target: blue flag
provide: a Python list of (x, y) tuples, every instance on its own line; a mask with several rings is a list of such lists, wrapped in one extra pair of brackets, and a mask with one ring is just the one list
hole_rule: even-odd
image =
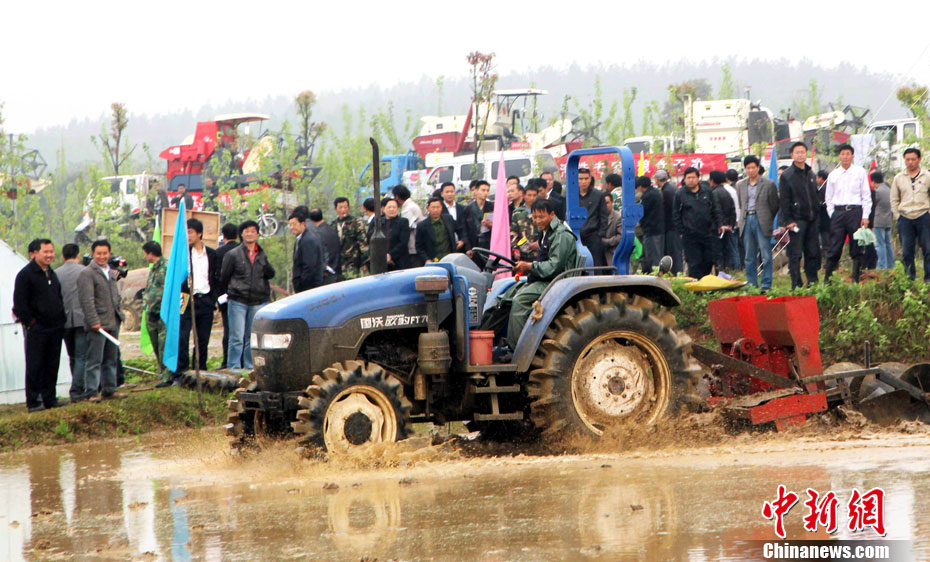
[(773, 144), (770, 163), (769, 164), (768, 174), (768, 178), (778, 185), (778, 167), (775, 144)]
[(160, 311), (161, 318), (166, 328), (163, 363), (165, 367), (173, 372), (176, 371), (179, 351), (179, 339), (181, 312), (181, 287), (189, 275), (189, 262), (185, 207), (183, 197), (179, 204), (179, 211), (175, 227), (174, 236), (166, 272), (164, 291)]
[[(775, 185), (777, 190), (779, 184), (778, 177), (778, 166), (776, 152), (776, 144), (773, 144), (772, 149), (768, 172), (768, 177)], [(773, 220), (773, 230), (778, 229), (778, 217), (777, 213)], [(775, 239), (773, 236), (772, 240), (775, 244)]]

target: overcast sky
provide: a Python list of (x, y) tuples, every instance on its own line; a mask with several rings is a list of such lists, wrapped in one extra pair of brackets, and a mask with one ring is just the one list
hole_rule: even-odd
[(863, 2), (736, 2), (700, 1), (551, 3), (551, 9), (538, 2), (378, 2), (376, 8), (361, 2), (318, 2), (162, 0), (155, 2), (95, 1), (3, 1), (3, 55), (0, 71), (0, 97), (7, 132), (23, 132), (107, 113), (111, 101), (125, 102), (132, 112), (152, 114), (198, 108), (207, 102), (294, 93), (309, 88), (319, 93), (374, 83), (389, 85), (426, 76), (466, 74), (465, 54), (473, 50), (496, 53), (500, 73), (548, 65), (631, 64), (642, 59), (660, 64), (687, 58), (695, 60), (735, 57), (797, 60), (804, 57), (831, 68), (844, 61), (930, 84), (930, 36), (926, 31), (930, 5), (924, 0), (869, 5)]

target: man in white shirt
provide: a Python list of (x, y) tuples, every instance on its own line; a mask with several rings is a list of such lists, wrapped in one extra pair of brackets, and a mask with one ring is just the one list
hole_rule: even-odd
[(844, 144), (839, 147), (840, 165), (828, 175), (825, 197), (827, 212), (830, 217), (830, 245), (827, 255), (825, 279), (829, 280), (833, 272), (837, 269), (847, 236), (850, 242), (849, 254), (853, 262), (852, 278), (858, 284), (863, 261), (863, 252), (852, 236), (860, 228), (868, 227), (872, 203), (867, 171), (863, 168), (853, 164), (854, 150), (850, 145)]
[[(403, 185), (397, 185), (392, 190), (393, 196), (397, 201), (400, 206), (400, 216), (407, 219), (411, 230), (409, 240), (408, 249), (411, 260), (416, 261), (419, 259), (416, 253), (416, 244), (415, 239), (416, 225), (425, 217), (419, 205), (412, 201), (409, 189)], [(414, 268), (415, 267), (423, 264), (413, 263)]]
[(216, 307), (219, 267), (216, 251), (203, 243), (203, 225), (200, 220), (192, 218), (187, 221), (191, 275), (193, 286), (192, 291), (186, 281), (182, 286), (182, 292), (191, 295), (188, 304), (181, 317), (180, 326), (177, 374), (185, 372), (191, 365), (189, 341), (192, 328), (196, 329), (197, 341), (197, 357), (199, 368), (204, 371), (207, 367), (208, 346)]

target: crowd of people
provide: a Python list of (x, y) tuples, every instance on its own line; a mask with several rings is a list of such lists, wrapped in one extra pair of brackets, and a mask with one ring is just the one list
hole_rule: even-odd
[[(853, 164), (854, 148), (848, 145), (839, 146), (839, 165), (829, 173), (813, 171), (807, 161), (807, 145), (798, 141), (791, 148), (792, 165), (779, 169), (777, 183), (768, 178), (757, 156), (745, 156), (742, 176), (734, 170), (710, 172), (705, 183), (698, 168), (685, 168), (679, 188), (664, 169), (636, 179), (636, 197), (644, 211), (637, 226), (638, 264), (644, 273), (652, 272), (664, 255), (672, 256), (672, 273), (699, 278), (712, 273), (734, 273), (744, 268), (747, 282), (767, 292), (773, 282), (773, 247), (786, 246), (792, 288), (803, 286), (802, 268), (808, 284), (817, 283), (822, 264), (825, 281), (836, 273), (844, 247), (848, 244), (854, 282), (865, 269), (894, 267), (895, 257), (891, 231), (897, 225), (904, 268), (915, 279), (915, 245), (923, 252), (924, 281), (930, 281), (930, 172), (920, 166), (921, 152), (913, 147), (904, 152), (905, 169), (888, 186), (882, 173)], [(55, 391), (61, 344), (66, 347), (72, 372), (71, 402), (120, 397), (121, 367), (116, 343), (123, 318), (110, 245), (105, 239), (92, 242), (90, 265), (82, 266), (77, 245), (64, 245), (61, 265), (52, 269), (56, 249), (49, 239), (37, 239), (29, 245), (30, 261), (16, 276), (13, 312), (25, 328), (27, 406), (30, 412), (59, 406)], [(203, 223), (195, 218), (187, 219), (191, 280), (184, 283), (177, 368), (164, 367), (165, 324), (160, 317), (167, 265), (158, 241), (145, 242), (141, 249), (150, 267), (143, 299), (147, 330), (157, 356), (162, 386), (177, 384), (179, 375), (191, 367), (191, 334), (197, 343), (192, 352), (200, 369), (206, 369), (214, 312), (219, 309), (223, 323), (222, 368), (252, 369), (251, 328), (256, 311), (271, 300), (270, 281), (277, 275), (259, 242), (259, 226), (253, 221), (222, 225), (222, 242), (216, 250), (203, 243)], [(389, 271), (421, 266), (459, 251), (480, 262), (476, 249), (490, 247), (493, 210), (488, 182), (472, 181), (468, 201), (458, 201), (455, 183), (440, 184), (421, 209), (405, 186), (397, 185), (380, 203)], [(298, 206), (288, 216), (289, 231), (295, 237), (291, 283), (295, 292), (369, 274), (369, 244), (376, 224), (374, 199), (363, 201), (360, 215), (353, 215), (349, 199), (339, 196), (332, 202), (336, 218), (328, 224), (321, 209)], [(543, 240), (540, 223), (554, 232), (572, 232), (562, 225), (567, 208), (561, 184), (550, 171), (522, 184), (517, 176), (506, 179), (512, 256), (522, 268), (551, 258), (551, 240)], [(609, 264), (621, 238), (622, 178), (607, 173), (600, 188), (588, 168), (578, 171), (579, 202), (588, 212), (578, 236), (598, 267)], [(539, 222), (533, 213), (536, 202), (556, 220)], [(874, 236), (866, 241), (860, 230), (868, 229)]]

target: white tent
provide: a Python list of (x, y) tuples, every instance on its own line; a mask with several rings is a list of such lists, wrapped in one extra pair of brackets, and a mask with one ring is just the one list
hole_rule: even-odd
[[(22, 326), (15, 322), (12, 312), (13, 302), (13, 293), (16, 274), (29, 262), (4, 242), (0, 240), (0, 404), (25, 403), (25, 362), (24, 339)], [(71, 375), (66, 351), (63, 344), (59, 369), (57, 391), (58, 396), (67, 397), (71, 382)]]

